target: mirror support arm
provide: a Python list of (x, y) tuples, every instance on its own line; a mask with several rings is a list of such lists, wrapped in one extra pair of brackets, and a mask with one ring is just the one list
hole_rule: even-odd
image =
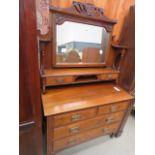
[(43, 75), (45, 74), (44, 67), (44, 62), (45, 50), (42, 50), (41, 53), (41, 59), (40, 63), (41, 61), (40, 68), (41, 77), (42, 89), (43, 93), (45, 93), (46, 89), (45, 84), (46, 80), (44, 76)]
[(114, 65), (116, 60), (117, 55), (120, 55), (120, 59), (118, 63), (118, 66), (114, 68), (117, 68), (119, 71), (122, 65), (126, 54), (129, 48), (129, 47), (116, 44), (112, 44), (112, 47), (116, 53), (115, 56), (115, 58)]

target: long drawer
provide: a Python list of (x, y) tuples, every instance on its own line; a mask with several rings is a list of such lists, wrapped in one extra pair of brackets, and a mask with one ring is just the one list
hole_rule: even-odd
[(124, 113), (125, 112), (118, 112), (116, 113), (108, 114), (101, 116), (91, 119), (90, 119), (76, 123), (71, 124), (66, 126), (60, 127), (54, 129), (54, 140), (55, 140), (69, 136), (79, 133), (80, 133), (89, 129), (90, 129), (101, 126), (107, 124), (114, 123), (122, 120)]
[(116, 103), (112, 104), (99, 107), (98, 112), (97, 114), (100, 115), (110, 113), (116, 112), (124, 110), (126, 110), (129, 105), (129, 102), (119, 102), (121, 103)]
[(90, 109), (75, 111), (76, 112), (71, 112), (67, 113), (54, 116), (53, 116), (52, 120), (53, 118), (54, 127), (57, 127), (65, 125), (70, 123), (74, 123), (79, 121), (91, 118), (93, 118), (96, 114), (97, 109), (95, 108), (90, 108)]
[(54, 152), (56, 152), (63, 149), (67, 148), (80, 143), (96, 137), (103, 135), (109, 134), (114, 132), (118, 129), (119, 125), (119, 123), (114, 123), (116, 124), (112, 124), (100, 127), (101, 128), (92, 129), (86, 132), (80, 133), (82, 134), (77, 134), (73, 136), (72, 136), (59, 140), (53, 142)]

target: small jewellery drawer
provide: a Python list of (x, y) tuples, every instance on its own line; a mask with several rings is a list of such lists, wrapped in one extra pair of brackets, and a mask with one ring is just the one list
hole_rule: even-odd
[(102, 75), (98, 75), (98, 79), (103, 80), (114, 80), (118, 78), (118, 74), (104, 74)]
[(96, 114), (96, 108), (93, 108), (89, 109), (83, 110), (72, 112), (67, 113), (53, 116), (54, 123), (54, 127), (57, 127), (65, 125), (71, 123), (73, 123), (83, 120), (94, 117)]
[(53, 142), (54, 144), (54, 152), (58, 151), (62, 149), (67, 148), (80, 143), (96, 137), (108, 134), (115, 132), (116, 132), (117, 128), (118, 130), (119, 124), (120, 123), (114, 123), (116, 124), (112, 124), (108, 125), (98, 128), (90, 130), (89, 131), (74, 135), (75, 136), (72, 136), (59, 140)]
[(54, 77), (46, 77), (46, 85), (50, 85), (54, 84), (52, 85), (59, 84), (68, 83), (73, 82), (73, 77), (71, 76), (62, 76), (56, 77), (58, 76)]
[(99, 115), (108, 113), (115, 112), (123, 110), (126, 110), (129, 104), (128, 102), (119, 102), (121, 103), (117, 103), (109, 105), (99, 107), (98, 114)]
[(106, 124), (114, 123), (122, 120), (124, 113), (125, 112), (118, 112), (116, 113), (109, 114), (102, 116), (97, 117), (95, 118), (86, 120), (76, 123), (71, 124), (66, 126), (55, 128), (54, 129), (54, 140), (55, 140), (69, 136), (80, 133), (87, 130), (97, 127), (102, 126)]

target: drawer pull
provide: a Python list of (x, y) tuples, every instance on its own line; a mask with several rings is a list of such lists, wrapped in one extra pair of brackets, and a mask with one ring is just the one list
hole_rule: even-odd
[(59, 83), (63, 83), (64, 82), (64, 78), (60, 78), (62, 77), (58, 78), (57, 80)]
[(82, 117), (78, 114), (76, 114), (71, 117), (72, 122), (77, 121), (79, 121), (81, 118)]
[(108, 76), (108, 79), (112, 79), (112, 75), (110, 73)]
[(103, 131), (105, 133), (109, 133), (110, 129), (108, 128), (104, 128)]
[(111, 112), (116, 112), (117, 110), (117, 106), (111, 106)]
[(67, 144), (69, 145), (73, 145), (77, 143), (77, 140), (76, 139), (72, 139), (68, 141)]
[(105, 123), (112, 123), (113, 121), (113, 117), (109, 117), (108, 118), (107, 117), (105, 121), (107, 122)]
[(80, 129), (79, 127), (74, 127), (76, 128), (70, 128), (70, 133), (77, 133), (81, 130)]

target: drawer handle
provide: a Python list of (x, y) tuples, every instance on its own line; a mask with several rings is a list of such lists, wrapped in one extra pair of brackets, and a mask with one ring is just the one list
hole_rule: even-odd
[(74, 127), (76, 128), (70, 128), (70, 133), (77, 133), (81, 130), (80, 129), (79, 127)]
[(117, 110), (117, 106), (111, 106), (111, 112), (116, 112)]
[(77, 140), (75, 139), (71, 139), (66, 143), (69, 145), (73, 145), (77, 143)]
[(105, 133), (109, 133), (110, 129), (108, 128), (104, 128), (103, 131)]
[(81, 119), (81, 116), (78, 114), (76, 114), (71, 117), (72, 122), (77, 121)]
[(112, 74), (108, 74), (108, 79), (112, 79)]
[(105, 123), (112, 123), (113, 121), (113, 117), (109, 117), (108, 118), (107, 117), (105, 121), (107, 122)]
[(63, 83), (64, 82), (64, 78), (59, 77), (57, 80), (59, 83)]

